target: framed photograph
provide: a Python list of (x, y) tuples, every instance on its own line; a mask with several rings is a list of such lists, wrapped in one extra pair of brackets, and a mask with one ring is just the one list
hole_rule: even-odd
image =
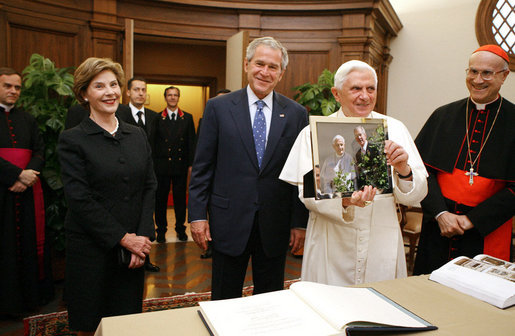
[(342, 197), (350, 197), (354, 191), (359, 190), (368, 184), (378, 188), (378, 193), (392, 193), (392, 168), (388, 165), (384, 151), (385, 142), (388, 138), (387, 123), (386, 119), (374, 118), (339, 118), (316, 116), (310, 116), (310, 124), (313, 154), (313, 174), (316, 199), (324, 199)]

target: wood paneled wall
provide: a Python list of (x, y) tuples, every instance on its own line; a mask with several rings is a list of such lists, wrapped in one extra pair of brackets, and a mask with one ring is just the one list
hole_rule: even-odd
[(216, 92), (217, 88), (223, 87), (225, 82), (225, 46), (220, 46), (200, 45), (182, 44), (170, 42), (158, 42), (136, 41), (134, 48), (135, 52), (134, 63), (134, 67), (137, 73), (145, 77), (149, 82), (170, 84), (172, 80), (169, 75), (173, 75), (175, 84), (179, 84), (206, 85), (206, 81), (210, 83), (211, 91)]
[(290, 63), (286, 73), (276, 90), (293, 98), (292, 87), (308, 82), (315, 82), (324, 67), (334, 72), (342, 62), (352, 59), (359, 59), (369, 62), (379, 73), (379, 96), (376, 110), (385, 113), (388, 66), (392, 58), (389, 52), (390, 39), (403, 27), (388, 0), (297, 0), (280, 2), (268, 0), (234, 0), (230, 1), (208, 0), (47, 0), (30, 1), (25, 0), (0, 0), (0, 64), (13, 67), (20, 71), (25, 67), (31, 54), (37, 52), (51, 58), (58, 67), (76, 66), (88, 56), (109, 57), (122, 63), (125, 22), (127, 18), (134, 20), (134, 74), (156, 79), (185, 77), (186, 82), (208, 82), (217, 89), (222, 88), (225, 82), (225, 40), (243, 29), (249, 31), (250, 39), (262, 36), (275, 36), (289, 49)]

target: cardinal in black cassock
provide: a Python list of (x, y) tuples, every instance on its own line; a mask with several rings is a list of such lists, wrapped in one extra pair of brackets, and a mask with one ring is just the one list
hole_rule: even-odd
[[(512, 218), (515, 214), (515, 105), (497, 93), (509, 72), (507, 67), (509, 59), (506, 53), (497, 46), (488, 45), (480, 48), (472, 54), (467, 71), (467, 86), (472, 96), (438, 108), (431, 116), (420, 132), (415, 141), (429, 174), (428, 183), (428, 195), (421, 203), (424, 212), (422, 230), (413, 274), (425, 274), (433, 271), (455, 257), (463, 255), (471, 257), (483, 253), (509, 261), (512, 235)], [(441, 215), (445, 217), (445, 212), (461, 216), (461, 227), (457, 229), (459, 233), (451, 235), (442, 232), (436, 217)]]

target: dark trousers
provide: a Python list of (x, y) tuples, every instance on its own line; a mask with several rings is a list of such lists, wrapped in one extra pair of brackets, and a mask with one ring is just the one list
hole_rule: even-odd
[(257, 221), (255, 220), (252, 232), (245, 250), (242, 255), (234, 257), (222, 253), (213, 248), (212, 263), (212, 300), (224, 299), (241, 297), (246, 271), (250, 257), (252, 260), (252, 271), (254, 287), (253, 294), (257, 294), (284, 289), (284, 275), (286, 256), (286, 247), (284, 254), (276, 257), (267, 257), (263, 248), (258, 228)]
[(187, 174), (180, 175), (158, 175), (156, 176), (158, 184), (156, 193), (155, 214), (155, 220), (157, 227), (157, 235), (164, 235), (167, 230), (167, 211), (168, 197), (170, 189), (170, 184), (172, 185), (172, 189), (176, 222), (175, 225), (175, 231), (178, 233), (184, 233), (186, 228), (184, 224), (186, 217), (186, 192)]

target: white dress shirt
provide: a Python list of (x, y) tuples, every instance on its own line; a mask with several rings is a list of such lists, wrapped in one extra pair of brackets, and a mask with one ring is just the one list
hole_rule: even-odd
[(168, 114), (169, 119), (172, 120), (172, 118), (172, 115), (176, 114), (175, 115), (175, 119), (173, 119), (174, 120), (178, 120), (178, 108), (177, 108), (174, 110), (173, 111), (171, 110), (167, 107), (166, 109)]
[[(247, 86), (247, 90), (248, 100), (251, 122), (251, 126), (253, 127), (254, 120), (257, 109), (257, 105), (256, 103), (258, 100), (262, 100), (265, 104), (263, 108), (263, 112), (265, 117), (266, 123), (266, 140), (268, 137), (270, 127), (272, 115), (273, 101), (273, 91), (262, 99), (260, 99), (255, 95), (250, 86)], [(265, 146), (266, 149), (266, 143)]]
[(132, 114), (133, 117), (137, 124), (139, 118), (138, 116), (138, 112), (140, 111), (142, 112), (142, 116), (141, 118), (143, 122), (144, 125), (146, 125), (145, 114), (144, 107), (143, 107), (140, 109), (136, 108), (132, 103), (129, 103), (129, 106), (131, 110)]

